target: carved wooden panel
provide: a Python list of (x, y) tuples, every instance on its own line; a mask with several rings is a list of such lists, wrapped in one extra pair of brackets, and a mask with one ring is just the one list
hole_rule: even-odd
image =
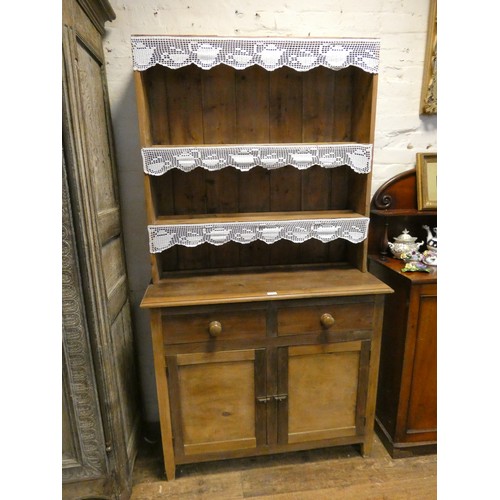
[[(75, 313), (75, 300), (63, 294), (63, 315), (69, 316), (63, 332), (65, 401), (63, 405), (63, 460), (73, 472), (65, 472), (63, 478), (63, 498), (91, 497), (124, 498), (130, 497), (132, 464), (136, 454), (139, 418), (133, 337), (120, 218), (120, 211), (110, 124), (102, 42), (105, 22), (114, 19), (114, 14), (107, 0), (63, 0), (63, 140), (67, 177), (68, 219), (74, 222), (66, 231), (74, 241), (73, 273), (80, 283), (80, 309)], [(79, 396), (85, 400), (85, 411), (80, 409)], [(78, 340), (75, 332), (76, 324), (82, 331)]]
[(63, 173), (62, 242), (62, 287), (63, 364), (63, 466), (62, 471), (63, 481), (73, 481), (79, 479), (98, 478), (106, 474), (106, 462), (104, 438), (99, 409), (95, 378), (92, 367), (92, 355), (87, 327), (77, 259), (77, 255), (65, 169)]

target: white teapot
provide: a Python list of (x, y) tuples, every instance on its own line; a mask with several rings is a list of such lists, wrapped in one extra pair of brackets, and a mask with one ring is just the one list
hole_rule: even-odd
[(417, 238), (410, 235), (407, 229), (404, 229), (401, 235), (394, 238), (394, 243), (390, 242), (388, 243), (389, 247), (395, 258), (400, 259), (402, 254), (410, 254), (413, 252), (418, 252), (419, 248), (425, 242), (416, 242)]

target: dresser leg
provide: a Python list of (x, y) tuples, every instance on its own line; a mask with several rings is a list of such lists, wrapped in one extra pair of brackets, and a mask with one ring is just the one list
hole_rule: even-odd
[(151, 310), (151, 328), (156, 381), (162, 444), (165, 469), (167, 480), (171, 480), (175, 479), (175, 466), (172, 435), (168, 386), (166, 373), (165, 354), (163, 348), (161, 313), (159, 310)]
[(370, 456), (372, 451), (373, 445), (373, 435), (371, 435), (366, 437), (365, 441), (360, 445), (360, 451), (361, 455), (365, 458)]

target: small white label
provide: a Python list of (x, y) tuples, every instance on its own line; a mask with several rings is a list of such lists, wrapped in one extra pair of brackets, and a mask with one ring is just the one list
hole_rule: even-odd
[(268, 297), (269, 296), (273, 295), (277, 295), (277, 292), (267, 292)]

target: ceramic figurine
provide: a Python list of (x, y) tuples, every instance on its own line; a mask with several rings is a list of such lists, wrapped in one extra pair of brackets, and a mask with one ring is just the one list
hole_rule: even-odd
[(437, 252), (437, 227), (433, 229), (434, 233), (434, 235), (428, 225), (424, 225), (422, 226), (427, 232), (427, 249), (430, 250), (435, 249)]
[(430, 227), (426, 225), (421, 226), (427, 231), (427, 249), (424, 253), (424, 257), (423, 261), (427, 264), (433, 266), (437, 266), (437, 228), (433, 228), (434, 235)]

